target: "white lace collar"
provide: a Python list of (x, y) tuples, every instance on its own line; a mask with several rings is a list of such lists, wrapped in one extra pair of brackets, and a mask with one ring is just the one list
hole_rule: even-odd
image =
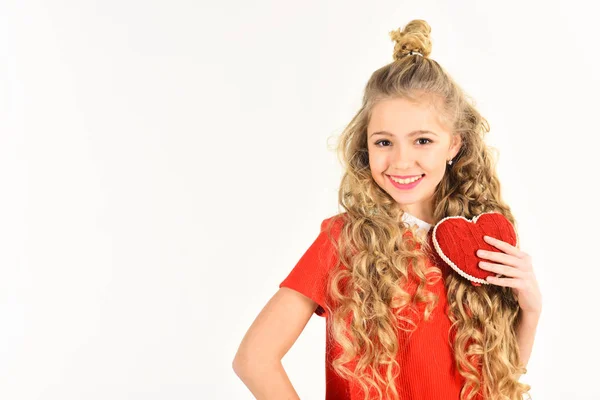
[(411, 225), (414, 224), (418, 225), (419, 229), (423, 230), (425, 233), (429, 232), (429, 231), (432, 226), (432, 225), (422, 220), (417, 218), (413, 215), (405, 211), (403, 214), (403, 221), (410, 223)]

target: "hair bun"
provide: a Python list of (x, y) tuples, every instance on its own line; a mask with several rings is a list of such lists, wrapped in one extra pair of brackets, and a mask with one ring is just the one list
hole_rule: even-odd
[(417, 19), (411, 21), (405, 26), (404, 31), (400, 28), (389, 33), (392, 40), (396, 42), (394, 49), (393, 56), (394, 60), (398, 60), (406, 55), (411, 51), (417, 51), (427, 58), (431, 53), (432, 43), (430, 38), (431, 28), (429, 24), (423, 20)]

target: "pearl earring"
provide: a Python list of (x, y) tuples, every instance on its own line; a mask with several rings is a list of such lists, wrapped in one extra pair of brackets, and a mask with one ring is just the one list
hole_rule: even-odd
[(448, 165), (452, 165), (453, 161), (454, 160), (449, 160), (448, 163)]

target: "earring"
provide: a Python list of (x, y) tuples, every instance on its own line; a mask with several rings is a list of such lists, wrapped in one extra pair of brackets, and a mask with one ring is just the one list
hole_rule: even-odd
[(453, 161), (454, 160), (449, 160), (448, 163), (448, 165), (452, 165)]

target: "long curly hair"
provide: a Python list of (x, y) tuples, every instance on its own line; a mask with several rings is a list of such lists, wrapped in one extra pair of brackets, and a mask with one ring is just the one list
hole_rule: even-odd
[[(403, 221), (403, 211), (398, 203), (375, 182), (370, 172), (367, 142), (367, 128), (373, 106), (382, 99), (401, 98), (419, 102), (431, 101), (441, 121), (463, 140), (453, 166), (447, 169), (433, 196), (433, 224), (448, 216), (463, 216), (470, 219), (479, 214), (490, 211), (501, 212), (515, 227), (515, 220), (508, 205), (501, 199), (501, 187), (495, 171), (496, 149), (484, 144), (484, 136), (489, 130), (489, 124), (474, 106), (474, 102), (442, 68), (436, 61), (428, 57), (431, 52), (430, 27), (424, 20), (413, 20), (403, 28), (389, 33), (395, 43), (393, 61), (374, 72), (366, 85), (361, 107), (340, 135), (336, 149), (344, 170), (338, 193), (338, 206), (340, 213), (332, 218), (330, 228), (339, 217), (344, 221), (338, 240), (330, 236), (339, 258), (329, 278), (327, 307), (331, 317), (330, 334), (344, 351), (331, 364), (338, 374), (359, 384), (367, 398), (373, 388), (380, 398), (400, 398), (394, 381), (400, 367), (396, 358), (400, 347), (398, 336), (401, 332), (409, 333), (415, 330), (418, 310), (421, 304), (424, 319), (428, 320), (440, 297), (427, 288), (440, 279), (445, 279), (452, 333), (449, 337), (455, 356), (455, 365), (465, 380), (461, 393), (461, 400), (473, 399), (478, 393), (486, 399), (519, 399), (530, 390), (530, 386), (519, 381), (520, 375), (527, 372), (520, 362), (516, 331), (519, 314), (519, 306), (511, 288), (492, 285), (475, 286), (454, 272), (444, 278), (437, 266), (426, 268), (425, 258), (431, 249), (415, 227)], [(418, 278), (416, 290), (409, 292), (410, 274)], [(418, 51), (422, 56), (411, 55), (411, 51)]]

